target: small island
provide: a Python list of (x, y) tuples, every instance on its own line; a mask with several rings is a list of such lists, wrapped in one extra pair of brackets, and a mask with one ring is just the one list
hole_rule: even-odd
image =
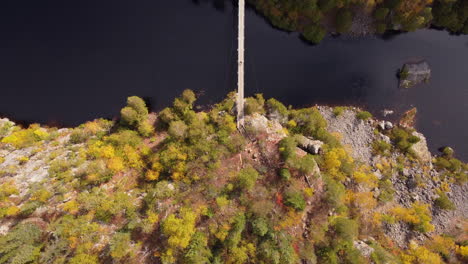
[(413, 63), (405, 63), (399, 71), (398, 75), (399, 81), (399, 88), (409, 88), (423, 82), (428, 82), (430, 78), (431, 74), (431, 70), (428, 63), (424, 61)]

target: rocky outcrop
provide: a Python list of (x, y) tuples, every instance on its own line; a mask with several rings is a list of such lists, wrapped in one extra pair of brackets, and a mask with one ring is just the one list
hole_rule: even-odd
[(456, 209), (454, 210), (444, 210), (437, 208), (433, 209), (433, 223), (435, 227), (435, 231), (439, 233), (454, 233), (463, 232), (463, 223), (466, 219), (468, 215), (468, 182), (462, 185), (452, 184), (450, 190), (447, 194), (449, 198), (453, 203)]
[(430, 78), (431, 74), (431, 70), (428, 63), (426, 61), (422, 61), (417, 63), (405, 63), (400, 71), (399, 76), (400, 80), (399, 85), (402, 88), (409, 88), (423, 82), (427, 82)]
[(418, 142), (411, 146), (411, 151), (413, 151), (417, 158), (421, 160), (424, 163), (430, 164), (432, 160), (432, 156), (428, 148), (426, 139), (423, 134), (419, 133), (415, 131), (411, 134), (415, 136), (416, 136), (420, 139), (419, 142)]
[(389, 130), (393, 128), (393, 124), (389, 121), (381, 121), (378, 123), (378, 127), (382, 130)]
[(311, 154), (315, 155), (319, 154), (324, 143), (322, 141), (310, 139), (310, 138), (300, 135), (299, 134), (296, 138), (296, 139), (298, 143), (298, 147)]
[(370, 255), (374, 252), (374, 248), (373, 248), (368, 245), (363, 241), (354, 241), (353, 245), (354, 245), (355, 248), (359, 250), (364, 257), (370, 257)]
[(267, 140), (276, 142), (280, 140), (285, 137), (286, 137), (286, 133), (284, 129), (280, 123), (276, 120), (270, 120), (263, 115), (256, 113), (245, 117), (244, 123), (245, 130), (248, 134), (258, 136), (259, 134), (263, 134), (267, 136)]
[(373, 121), (371, 120), (366, 121), (356, 118), (356, 111), (350, 110), (346, 110), (339, 116), (335, 116), (333, 113), (333, 109), (329, 107), (319, 107), (320, 112), (327, 121), (328, 125), (328, 132), (337, 133), (341, 136), (341, 142), (345, 145), (349, 146), (353, 157), (354, 158), (364, 162), (370, 161), (372, 157), (372, 149), (371, 147), (372, 143), (375, 139)]

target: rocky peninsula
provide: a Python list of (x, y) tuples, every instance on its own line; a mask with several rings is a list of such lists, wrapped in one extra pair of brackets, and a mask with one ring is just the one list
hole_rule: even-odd
[(0, 119), (0, 263), (313, 263), (461, 263), (467, 258), (466, 231), (468, 211), (467, 165), (455, 158), (453, 149), (447, 148), (436, 155), (429, 152), (424, 136), (413, 128), (374, 119), (369, 113), (355, 107), (333, 107), (321, 106), (299, 109), (288, 108), (275, 99), (265, 100), (260, 94), (245, 100), (245, 129), (240, 132), (236, 129), (234, 117), (234, 93), (207, 111), (193, 111), (196, 95), (187, 89), (172, 105), (158, 113), (149, 113), (143, 100), (131, 96), (117, 121), (98, 119), (74, 128), (61, 129), (36, 125), (24, 128), (6, 119)]

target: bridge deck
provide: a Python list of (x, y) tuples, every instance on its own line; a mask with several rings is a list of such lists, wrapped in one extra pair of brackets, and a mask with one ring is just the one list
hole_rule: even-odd
[(245, 33), (245, 0), (239, 0), (238, 25), (238, 82), (237, 105), (237, 126), (240, 130), (244, 125), (244, 55), (245, 49), (244, 51)]

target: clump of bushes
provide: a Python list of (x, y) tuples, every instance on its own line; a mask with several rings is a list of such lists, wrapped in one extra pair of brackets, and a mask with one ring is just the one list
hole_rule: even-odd
[(4, 236), (0, 236), (0, 261), (3, 263), (36, 263), (38, 260), (41, 253), (42, 245), (41, 240), (42, 236), (42, 232), (40, 228), (36, 225), (29, 223), (24, 224), (20, 224), (16, 226), (9, 232)]
[(334, 107), (333, 109), (333, 113), (335, 117), (341, 116), (344, 112), (346, 109), (346, 107), (336, 106), (338, 107)]
[(435, 165), (438, 169), (444, 171), (446, 176), (450, 178), (455, 180), (456, 183), (462, 184), (468, 180), (468, 176), (466, 172), (468, 169), (468, 164), (464, 163), (458, 159), (453, 156), (454, 152), (453, 149), (447, 147), (443, 149), (443, 155), (436, 158)]
[(237, 177), (237, 184), (240, 189), (244, 190), (251, 190), (254, 186), (259, 176), (258, 172), (252, 167), (248, 167), (241, 170), (240, 171)]
[(258, 113), (262, 114), (265, 113), (264, 104), (265, 106), (265, 99), (264, 99), (262, 94), (255, 94), (255, 97), (250, 97), (246, 98), (245, 102), (245, 106), (244, 112), (245, 110), (245, 115), (250, 115), (254, 113)]
[(367, 120), (371, 118), (372, 118), (372, 114), (370, 112), (366, 111), (361, 111), (357, 113), (356, 116), (358, 119), (363, 120)]
[(273, 98), (271, 98), (266, 101), (266, 108), (268, 115), (269, 119), (276, 119), (280, 121), (280, 123), (284, 124), (287, 122), (289, 113), (288, 109), (280, 102)]
[(267, 220), (263, 218), (260, 217), (255, 219), (252, 222), (252, 227), (254, 234), (255, 234), (262, 237), (269, 231), (269, 228)]
[(372, 143), (372, 147), (374, 152), (375, 153), (382, 156), (389, 156), (391, 153), (392, 145), (382, 140), (377, 140)]
[(281, 178), (282, 179), (286, 181), (290, 180), (291, 176), (291, 174), (288, 168), (281, 168), (279, 172), (279, 174)]
[(345, 217), (338, 217), (334, 219), (332, 226), (335, 233), (338, 238), (348, 241), (354, 241), (358, 234), (358, 225), (356, 221)]
[(432, 219), (430, 210), (429, 209), (429, 205), (418, 202), (414, 202), (410, 208), (396, 207), (391, 210), (390, 213), (397, 220), (405, 222), (409, 224), (417, 231), (424, 233), (429, 232), (434, 230), (434, 226), (430, 223)]
[(321, 42), (325, 37), (327, 33), (325, 29), (320, 25), (316, 24), (310, 24), (310, 25), (306, 27), (302, 33), (303, 38), (315, 44), (317, 44)]
[(443, 192), (439, 192), (439, 197), (435, 199), (434, 204), (441, 209), (446, 210), (454, 210), (455, 208), (455, 206), (452, 201), (448, 198), (447, 194)]
[(18, 127), (15, 127), (12, 133), (1, 140), (1, 143), (11, 144), (16, 148), (24, 148), (32, 146), (38, 144), (43, 141), (49, 139), (50, 135), (45, 128), (41, 128), (38, 124), (33, 124), (26, 129), (22, 129)]
[(324, 177), (325, 182), (326, 186), (326, 191), (324, 199), (326, 203), (330, 206), (334, 208), (339, 208), (343, 206), (344, 205), (346, 189), (345, 189), (344, 185), (339, 182), (336, 181), (329, 177)]
[(294, 189), (291, 189), (287, 191), (285, 195), (285, 205), (289, 206), (298, 211), (302, 211), (304, 210), (306, 206), (306, 202), (305, 202), (303, 193), (299, 191)]
[(154, 132), (153, 126), (149, 123), (148, 118), (148, 110), (144, 101), (140, 98), (136, 96), (132, 96), (127, 98), (127, 106), (121, 109), (121, 120), (122, 124), (131, 128), (135, 129), (143, 136), (148, 136)]
[(410, 150), (411, 146), (420, 141), (420, 138), (411, 134), (410, 132), (402, 128), (396, 127), (391, 130), (391, 131), (389, 135), (391, 140), (398, 149), (404, 153), (408, 153), (412, 152)]

